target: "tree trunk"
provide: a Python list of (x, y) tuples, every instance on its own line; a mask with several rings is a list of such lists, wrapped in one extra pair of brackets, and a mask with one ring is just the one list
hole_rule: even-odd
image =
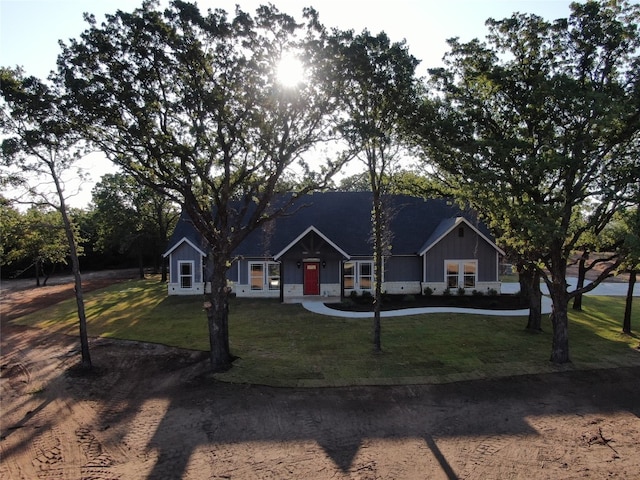
[[(582, 255), (579, 261), (578, 266), (578, 274), (577, 285), (576, 290), (583, 289), (586, 276), (586, 262), (589, 257), (589, 253), (586, 249)], [(572, 309), (576, 311), (582, 311), (582, 294), (577, 294), (574, 298), (573, 302)]]
[(54, 272), (56, 263), (54, 262), (52, 265), (51, 269), (48, 273), (43, 265), (43, 286), (45, 286), (46, 288), (48, 280), (53, 273)]
[(138, 249), (138, 263), (139, 277), (141, 280), (145, 279), (144, 264), (143, 245), (142, 238), (138, 238), (137, 242), (138, 246), (137, 251)]
[(42, 286), (45, 287), (47, 286), (47, 282), (49, 281), (49, 277), (51, 274), (47, 272), (47, 270), (43, 264), (42, 269)]
[(374, 313), (373, 338), (374, 336), (373, 345), (373, 349), (376, 354), (382, 351), (381, 344), (381, 295), (376, 291), (376, 297), (374, 301)]
[(374, 305), (373, 336), (373, 349), (376, 354), (382, 351), (381, 344), (381, 314), (382, 292), (382, 274), (383, 238), (382, 203), (380, 196), (379, 190), (373, 192), (373, 222), (374, 244), (374, 280), (375, 284)]
[(214, 261), (213, 272), (211, 282), (210, 302), (204, 305), (207, 315), (210, 345), (210, 359), (211, 367), (213, 372), (220, 372), (228, 370), (231, 366), (232, 362), (232, 357), (230, 353), (229, 340), (228, 318), (229, 310), (229, 290), (226, 284), (226, 269), (224, 259), (222, 262), (218, 261)]
[(376, 255), (375, 263), (376, 267), (374, 270), (375, 280), (374, 312), (373, 329), (373, 350), (377, 353), (382, 351), (381, 344), (381, 308), (382, 300), (381, 283), (377, 277), (381, 275), (382, 269), (377, 268), (381, 263)]
[(89, 347), (87, 322), (84, 305), (83, 292), (77, 244), (73, 228), (66, 206), (63, 189), (53, 165), (50, 165), (52, 177), (53, 178), (60, 203), (59, 210), (62, 218), (66, 236), (69, 244), (72, 270), (74, 278), (74, 288), (76, 300), (79, 323), (79, 329), (81, 349), (81, 362), (80, 367), (85, 370), (91, 370), (92, 364)]
[(92, 367), (88, 339), (88, 332), (87, 323), (84, 305), (83, 292), (79, 261), (75, 237), (72, 226), (65, 208), (64, 203), (61, 208), (61, 212), (65, 228), (65, 232), (69, 243), (72, 271), (74, 279), (74, 286), (79, 322), (79, 329), (81, 348), (81, 368), (89, 371)]
[(88, 338), (88, 332), (86, 316), (85, 312), (81, 277), (77, 252), (72, 253), (72, 267), (74, 278), (74, 287), (78, 312), (79, 324), (79, 330), (81, 345), (81, 368), (88, 370), (92, 368), (92, 364), (89, 347)]
[(518, 279), (520, 287), (520, 296), (521, 294), (528, 303), (530, 300), (530, 296), (529, 285), (531, 281), (532, 269), (528, 268), (528, 264), (520, 261), (517, 265)]
[(36, 259), (34, 264), (35, 268), (36, 286), (39, 287), (41, 286), (40, 281), (40, 260), (38, 259)]
[(532, 267), (528, 270), (529, 272), (527, 286), (527, 294), (529, 306), (529, 312), (528, 321), (526, 329), (528, 331), (537, 333), (542, 331), (542, 310), (541, 306), (542, 300), (542, 293), (540, 287), (540, 282), (541, 276), (538, 270)]
[(630, 335), (631, 333), (631, 315), (633, 299), (633, 292), (636, 281), (637, 275), (637, 270), (631, 268), (629, 279), (625, 305), (625, 310), (623, 322), (623, 332)]
[(168, 280), (168, 271), (167, 262), (165, 258), (162, 258), (161, 269), (161, 283), (166, 283)]
[(553, 334), (551, 358), (551, 362), (558, 364), (570, 363), (569, 349), (568, 326), (568, 304), (569, 298), (566, 289), (566, 283), (564, 275), (552, 275), (552, 281), (549, 287), (552, 303), (552, 312), (550, 316), (553, 328)]

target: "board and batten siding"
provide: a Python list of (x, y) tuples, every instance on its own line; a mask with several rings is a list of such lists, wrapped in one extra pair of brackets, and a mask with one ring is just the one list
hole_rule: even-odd
[[(171, 252), (169, 258), (169, 272), (168, 295), (196, 295), (205, 293), (205, 286), (203, 276), (203, 260), (201, 252), (196, 249), (188, 242), (184, 241)], [(190, 288), (182, 288), (180, 284), (180, 270), (179, 266), (181, 262), (190, 262), (192, 266), (192, 280)]]
[(178, 265), (180, 261), (194, 261), (194, 283), (203, 283), (202, 274), (202, 259), (200, 253), (194, 250), (188, 243), (184, 242), (171, 253), (170, 276), (170, 283), (179, 283), (179, 272)]
[(422, 257), (417, 256), (402, 256), (390, 257), (385, 261), (384, 270), (384, 274), (383, 291), (389, 294), (420, 294), (422, 282)]
[(477, 259), (478, 267), (478, 282), (498, 282), (497, 270), (496, 249), (466, 225), (459, 227), (463, 229), (463, 237), (459, 237), (459, 228), (457, 227), (450, 232), (439, 242), (432, 247), (425, 255), (425, 282), (444, 282), (445, 260), (468, 260)]
[(416, 255), (417, 256), (403, 256), (391, 257), (385, 261), (384, 268), (384, 278), (385, 282), (420, 282), (422, 279), (422, 258)]

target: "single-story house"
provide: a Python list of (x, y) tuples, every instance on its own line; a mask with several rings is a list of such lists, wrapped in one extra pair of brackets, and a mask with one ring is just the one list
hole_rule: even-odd
[[(372, 196), (370, 192), (327, 192), (310, 194), (299, 200), (294, 213), (276, 219), (251, 233), (234, 253), (228, 279), (233, 292), (240, 297), (279, 297), (281, 301), (310, 296), (347, 296), (354, 292), (373, 292), (374, 282), (372, 228), (371, 224)], [(437, 295), (448, 289), (456, 292), (461, 287), (469, 294), (474, 290), (486, 292), (492, 289), (500, 291), (499, 262), (504, 253), (495, 243), (486, 226), (470, 212), (462, 211), (450, 201), (443, 199), (425, 199), (402, 195), (394, 195), (387, 198), (390, 215), (391, 248), (383, 267), (383, 291), (392, 294), (422, 294), (428, 287)], [(183, 211), (164, 256), (169, 258), (170, 278), (168, 288), (169, 295), (203, 294), (207, 291), (210, 267), (207, 261), (208, 247)]]

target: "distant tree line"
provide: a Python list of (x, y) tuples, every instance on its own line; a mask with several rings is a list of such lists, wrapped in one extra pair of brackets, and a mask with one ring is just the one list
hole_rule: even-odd
[[(69, 212), (78, 242), (78, 252), (81, 257), (84, 271), (125, 268), (138, 268), (142, 278), (145, 271), (167, 274), (162, 255), (166, 248), (168, 238), (179, 216), (179, 207), (151, 191), (139, 188), (131, 178), (121, 173), (104, 175), (93, 189), (92, 201), (85, 209), (71, 208)], [(70, 274), (69, 247), (60, 213), (50, 206), (32, 205), (25, 210), (3, 199), (0, 203), (0, 265), (3, 279), (33, 278), (35, 286), (44, 285), (51, 274)]]

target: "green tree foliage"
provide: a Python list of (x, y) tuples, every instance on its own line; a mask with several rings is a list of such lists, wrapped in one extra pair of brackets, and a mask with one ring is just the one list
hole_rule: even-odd
[[(424, 175), (420, 172), (409, 169), (400, 169), (393, 172), (391, 176), (385, 176), (382, 180), (385, 185), (385, 191), (391, 194), (403, 194), (416, 197), (431, 198), (443, 195), (443, 189), (432, 179)], [(360, 173), (355, 174), (342, 178), (337, 188), (340, 191), (349, 191), (353, 192), (364, 191), (371, 191), (371, 184), (369, 180), (369, 172), (365, 171)]]
[[(585, 232), (601, 230), (614, 212), (629, 200), (630, 185), (638, 184), (639, 158), (632, 147), (640, 129), (640, 71), (638, 22), (640, 6), (622, 2), (589, 2), (572, 4), (571, 18), (548, 22), (537, 16), (516, 14), (504, 20), (487, 20), (489, 34), (485, 43), (475, 40), (464, 44), (453, 38), (444, 68), (431, 71), (432, 98), (426, 105), (418, 127), (418, 137), (429, 159), (456, 196), (479, 210), (507, 247), (534, 261), (549, 288), (553, 304), (553, 340), (551, 360), (557, 363), (570, 362), (567, 324), (567, 303), (578, 291), (567, 292), (566, 271), (568, 258)], [(605, 271), (597, 281), (581, 290), (593, 289), (609, 272)], [(583, 214), (584, 222), (573, 222), (578, 215)]]
[(348, 155), (360, 160), (365, 165), (366, 181), (373, 197), (372, 214), (372, 233), (374, 249), (374, 272), (375, 282), (374, 305), (374, 351), (381, 352), (381, 334), (380, 317), (382, 298), (383, 267), (384, 259), (391, 249), (392, 240), (387, 226), (393, 213), (385, 204), (385, 197), (389, 192), (390, 177), (398, 166), (403, 151), (401, 143), (401, 120), (404, 116), (411, 115), (419, 97), (415, 71), (418, 61), (410, 55), (405, 43), (392, 43), (384, 32), (374, 36), (365, 31), (355, 36), (352, 31), (335, 33), (334, 38), (338, 68), (342, 76), (341, 86), (343, 117), (338, 126), (347, 144)]
[[(231, 366), (228, 332), (228, 292), (225, 275), (233, 260), (232, 252), (252, 231), (291, 208), (292, 204), (307, 191), (323, 187), (340, 167), (335, 162), (313, 167), (304, 162), (304, 153), (332, 136), (331, 121), (336, 108), (334, 73), (324, 47), (327, 35), (313, 10), (305, 8), (304, 25), (271, 6), (259, 7), (254, 16), (237, 8), (234, 17), (219, 9), (203, 14), (195, 5), (176, 0), (165, 10), (157, 9), (154, 3), (148, 1), (132, 13), (119, 12), (108, 16), (101, 26), (88, 16), (89, 27), (80, 38), (64, 46), (59, 61), (59, 72), (71, 96), (78, 125), (86, 126), (82, 133), (139, 182), (157, 190), (183, 206), (197, 230), (208, 241), (213, 268), (212, 291), (207, 307), (212, 369), (223, 370)], [(290, 52), (299, 57), (306, 70), (306, 81), (292, 87), (279, 83), (276, 72), (279, 60)], [(284, 180), (291, 182), (290, 172), (297, 171), (301, 187), (290, 203), (277, 205), (271, 199)]]
[(94, 208), (93, 217), (97, 230), (96, 248), (102, 251), (114, 250), (121, 254), (130, 253), (137, 258), (140, 271), (140, 277), (144, 278), (144, 256), (151, 254), (158, 270), (160, 258), (167, 243), (169, 234), (176, 222), (179, 214), (174, 203), (155, 190), (143, 185), (139, 185), (131, 175), (117, 173), (104, 175), (94, 188), (92, 194)]
[(70, 250), (60, 212), (50, 209), (44, 209), (40, 207), (32, 207), (18, 217), (17, 222), (13, 225), (14, 247), (8, 254), (9, 263), (29, 261), (29, 268), (33, 267), (37, 286), (40, 286), (40, 276), (44, 275), (44, 286), (50, 275), (58, 264), (67, 264)]
[(17, 244), (19, 239), (18, 231), (18, 227), (21, 217), (20, 212), (10, 204), (8, 200), (0, 195), (0, 266), (10, 265), (13, 260), (12, 255), (12, 251), (17, 248)]
[[(87, 370), (91, 367), (79, 261), (79, 239), (67, 207), (67, 194), (65, 190), (65, 175), (75, 170), (75, 163), (83, 154), (82, 141), (75, 133), (65, 111), (63, 97), (56, 85), (47, 84), (34, 77), (25, 77), (21, 71), (2, 68), (0, 72), (0, 90), (2, 97), (0, 123), (0, 131), (4, 136), (2, 143), (2, 177), (10, 179), (11, 183), (24, 190), (23, 200), (38, 205), (43, 205), (56, 209), (60, 214), (68, 245), (75, 285), (75, 293), (78, 312), (81, 348), (81, 367)], [(79, 172), (75, 171), (75, 177), (80, 176)]]

